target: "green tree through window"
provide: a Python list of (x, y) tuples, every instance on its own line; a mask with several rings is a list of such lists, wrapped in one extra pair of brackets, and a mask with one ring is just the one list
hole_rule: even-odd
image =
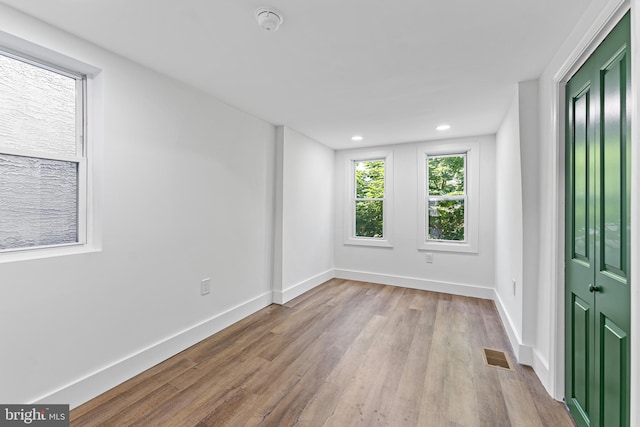
[(427, 157), (428, 169), (428, 208), (427, 235), (428, 239), (450, 241), (465, 241), (465, 203), (466, 199), (465, 172), (466, 154), (458, 155), (432, 156)]
[(385, 183), (385, 160), (370, 160), (366, 161), (355, 161), (355, 229), (355, 237), (383, 238), (383, 218), (384, 214), (383, 210), (385, 193), (384, 187)]

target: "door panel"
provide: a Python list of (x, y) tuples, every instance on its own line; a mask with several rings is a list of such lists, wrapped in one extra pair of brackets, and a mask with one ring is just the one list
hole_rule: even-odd
[(627, 411), (626, 399), (625, 376), (628, 371), (626, 367), (627, 363), (626, 357), (627, 351), (627, 336), (625, 332), (609, 319), (602, 317), (601, 328), (603, 340), (602, 353), (602, 358), (600, 363), (601, 381), (603, 391), (600, 396), (600, 413), (601, 415), (600, 426), (619, 426), (624, 425), (625, 415)]
[(603, 121), (602, 126), (601, 153), (602, 161), (601, 165), (602, 187), (601, 193), (602, 219), (600, 227), (602, 231), (601, 240), (604, 255), (603, 270), (618, 275), (621, 279), (627, 277), (625, 264), (626, 254), (624, 248), (623, 236), (626, 229), (625, 201), (626, 173), (626, 118), (624, 112), (626, 108), (626, 67), (627, 57), (624, 53), (613, 59), (606, 69), (601, 71), (602, 114)]
[(628, 339), (630, 324), (629, 260), (630, 130), (629, 86), (630, 70), (629, 14), (628, 13), (566, 85), (566, 95), (566, 219), (565, 285), (566, 293), (566, 402), (578, 425), (593, 427), (624, 427), (629, 425), (629, 371), (630, 367)]
[(591, 340), (592, 333), (591, 329), (591, 309), (588, 303), (576, 296), (574, 298), (572, 314), (573, 332), (573, 337), (571, 357), (573, 361), (572, 384), (571, 388), (573, 392), (571, 396), (572, 404), (576, 406), (582, 417), (588, 420), (589, 408), (590, 372), (590, 355), (593, 344)]
[(573, 112), (575, 123), (574, 146), (573, 153), (574, 159), (573, 188), (574, 198), (573, 202), (575, 207), (573, 211), (574, 233), (572, 241), (574, 245), (573, 253), (573, 257), (584, 261), (588, 263), (589, 259), (589, 221), (588, 208), (589, 200), (587, 191), (589, 187), (588, 184), (589, 175), (588, 170), (588, 162), (589, 158), (588, 151), (587, 125), (589, 122), (589, 90), (588, 88), (573, 99)]

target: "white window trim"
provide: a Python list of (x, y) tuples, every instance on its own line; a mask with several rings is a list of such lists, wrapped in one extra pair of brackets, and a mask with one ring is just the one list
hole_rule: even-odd
[[(384, 247), (393, 247), (393, 155), (392, 151), (363, 151), (347, 155), (345, 161), (346, 188), (345, 207), (345, 230), (344, 245), (354, 245)], [(371, 160), (384, 160), (385, 164), (385, 179), (384, 186), (385, 196), (383, 202), (383, 238), (359, 237), (355, 237), (355, 163), (359, 161), (368, 161)]]
[(77, 80), (82, 89), (78, 94), (84, 97), (78, 105), (84, 111), (78, 118), (83, 121), (78, 128), (80, 133), (78, 143), (82, 147), (77, 156), (68, 156), (3, 148), (2, 153), (9, 154), (78, 162), (78, 242), (55, 245), (7, 249), (0, 251), (0, 263), (20, 261), (94, 252), (101, 250), (101, 217), (98, 204), (101, 179), (100, 173), (103, 119), (102, 98), (102, 71), (98, 68), (4, 32), (0, 32), (0, 48), (5, 54), (55, 72), (74, 78), (83, 77)]
[[(479, 142), (428, 143), (422, 144), (417, 147), (418, 170), (418, 250), (472, 253), (478, 253), (479, 217), (479, 187), (480, 147)], [(436, 241), (427, 239), (427, 209), (428, 205), (427, 198), (427, 189), (428, 170), (426, 161), (428, 156), (436, 156), (458, 154), (466, 154), (466, 167), (465, 180), (467, 200), (465, 208), (466, 213), (465, 224), (465, 241), (460, 242), (448, 241)]]

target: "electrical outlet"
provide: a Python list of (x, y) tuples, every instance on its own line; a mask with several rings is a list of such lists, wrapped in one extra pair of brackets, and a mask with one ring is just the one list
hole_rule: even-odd
[(211, 280), (210, 278), (206, 278), (206, 279), (201, 280), (201, 295), (206, 295), (210, 293), (210, 284)]
[(426, 263), (433, 263), (433, 253), (426, 253), (425, 255), (425, 259)]

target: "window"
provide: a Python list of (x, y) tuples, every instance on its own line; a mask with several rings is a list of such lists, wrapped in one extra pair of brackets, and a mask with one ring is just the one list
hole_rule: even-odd
[(347, 235), (344, 243), (375, 246), (391, 246), (391, 225), (392, 211), (391, 201), (392, 178), (391, 153), (373, 152), (357, 154), (348, 158), (348, 175), (347, 226)]
[(0, 251), (8, 251), (84, 243), (86, 236), (86, 149), (84, 141), (86, 80), (84, 76), (8, 52), (0, 51)]
[(465, 207), (467, 198), (465, 185), (466, 159), (466, 153), (462, 154), (427, 156), (427, 179), (428, 185), (427, 192), (428, 206), (426, 238), (430, 240), (443, 241), (465, 241), (465, 226), (466, 220)]
[(356, 161), (354, 166), (355, 172), (355, 226), (354, 231), (355, 237), (384, 238), (383, 218), (384, 188), (385, 162), (381, 158), (381, 160)]
[(478, 143), (452, 143), (450, 144), (426, 144), (419, 147), (420, 194), (419, 199), (419, 249), (461, 252), (477, 252), (478, 218), (478, 150)]

